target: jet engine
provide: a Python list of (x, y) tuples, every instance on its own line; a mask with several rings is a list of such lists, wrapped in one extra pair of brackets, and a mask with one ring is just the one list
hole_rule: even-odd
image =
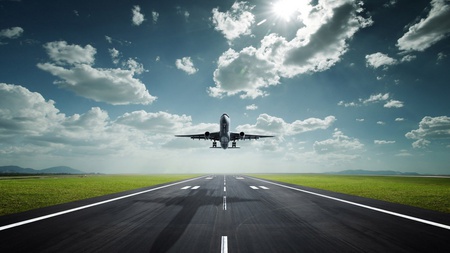
[(243, 140), (245, 137), (245, 133), (244, 132), (240, 132), (239, 135), (240, 140)]
[(210, 132), (206, 131), (204, 135), (205, 139), (208, 140), (210, 136)]

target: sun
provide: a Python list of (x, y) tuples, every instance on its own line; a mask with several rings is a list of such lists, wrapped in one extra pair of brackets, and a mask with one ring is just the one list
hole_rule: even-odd
[(299, 2), (301, 2), (298, 0), (279, 0), (273, 4), (272, 10), (275, 14), (277, 16), (282, 19), (283, 19), (288, 22), (296, 11), (298, 11), (299, 6), (300, 6)]

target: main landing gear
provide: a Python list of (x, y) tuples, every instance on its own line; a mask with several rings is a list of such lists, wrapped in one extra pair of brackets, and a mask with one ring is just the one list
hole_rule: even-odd
[(236, 148), (236, 142), (234, 140), (232, 143), (232, 148)]
[(214, 145), (211, 147), (216, 148), (217, 146), (217, 142), (215, 140), (212, 145)]

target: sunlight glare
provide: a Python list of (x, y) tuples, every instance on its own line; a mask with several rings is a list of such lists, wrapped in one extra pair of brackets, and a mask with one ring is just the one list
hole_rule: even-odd
[(282, 18), (287, 21), (290, 21), (291, 16), (298, 10), (299, 6), (299, 1), (297, 0), (278, 0), (277, 2), (273, 4), (273, 11), (278, 17)]

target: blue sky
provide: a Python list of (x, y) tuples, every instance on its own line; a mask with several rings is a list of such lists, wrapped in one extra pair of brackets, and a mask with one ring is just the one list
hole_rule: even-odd
[[(409, 1), (405, 0), (365, 1), (341, 0), (295, 1), (285, 0), (263, 1), (62, 1), (0, 0), (0, 165), (16, 165), (40, 169), (60, 165), (66, 165), (89, 172), (115, 173), (244, 172), (322, 172), (352, 169), (409, 171), (436, 174), (450, 174), (450, 88), (449, 84), (450, 24), (450, 0)], [(277, 138), (239, 142), (240, 150), (210, 150), (211, 142), (176, 138), (173, 134), (194, 134), (218, 130), (218, 119), (224, 111), (231, 116), (231, 130), (255, 134), (274, 134)]]

